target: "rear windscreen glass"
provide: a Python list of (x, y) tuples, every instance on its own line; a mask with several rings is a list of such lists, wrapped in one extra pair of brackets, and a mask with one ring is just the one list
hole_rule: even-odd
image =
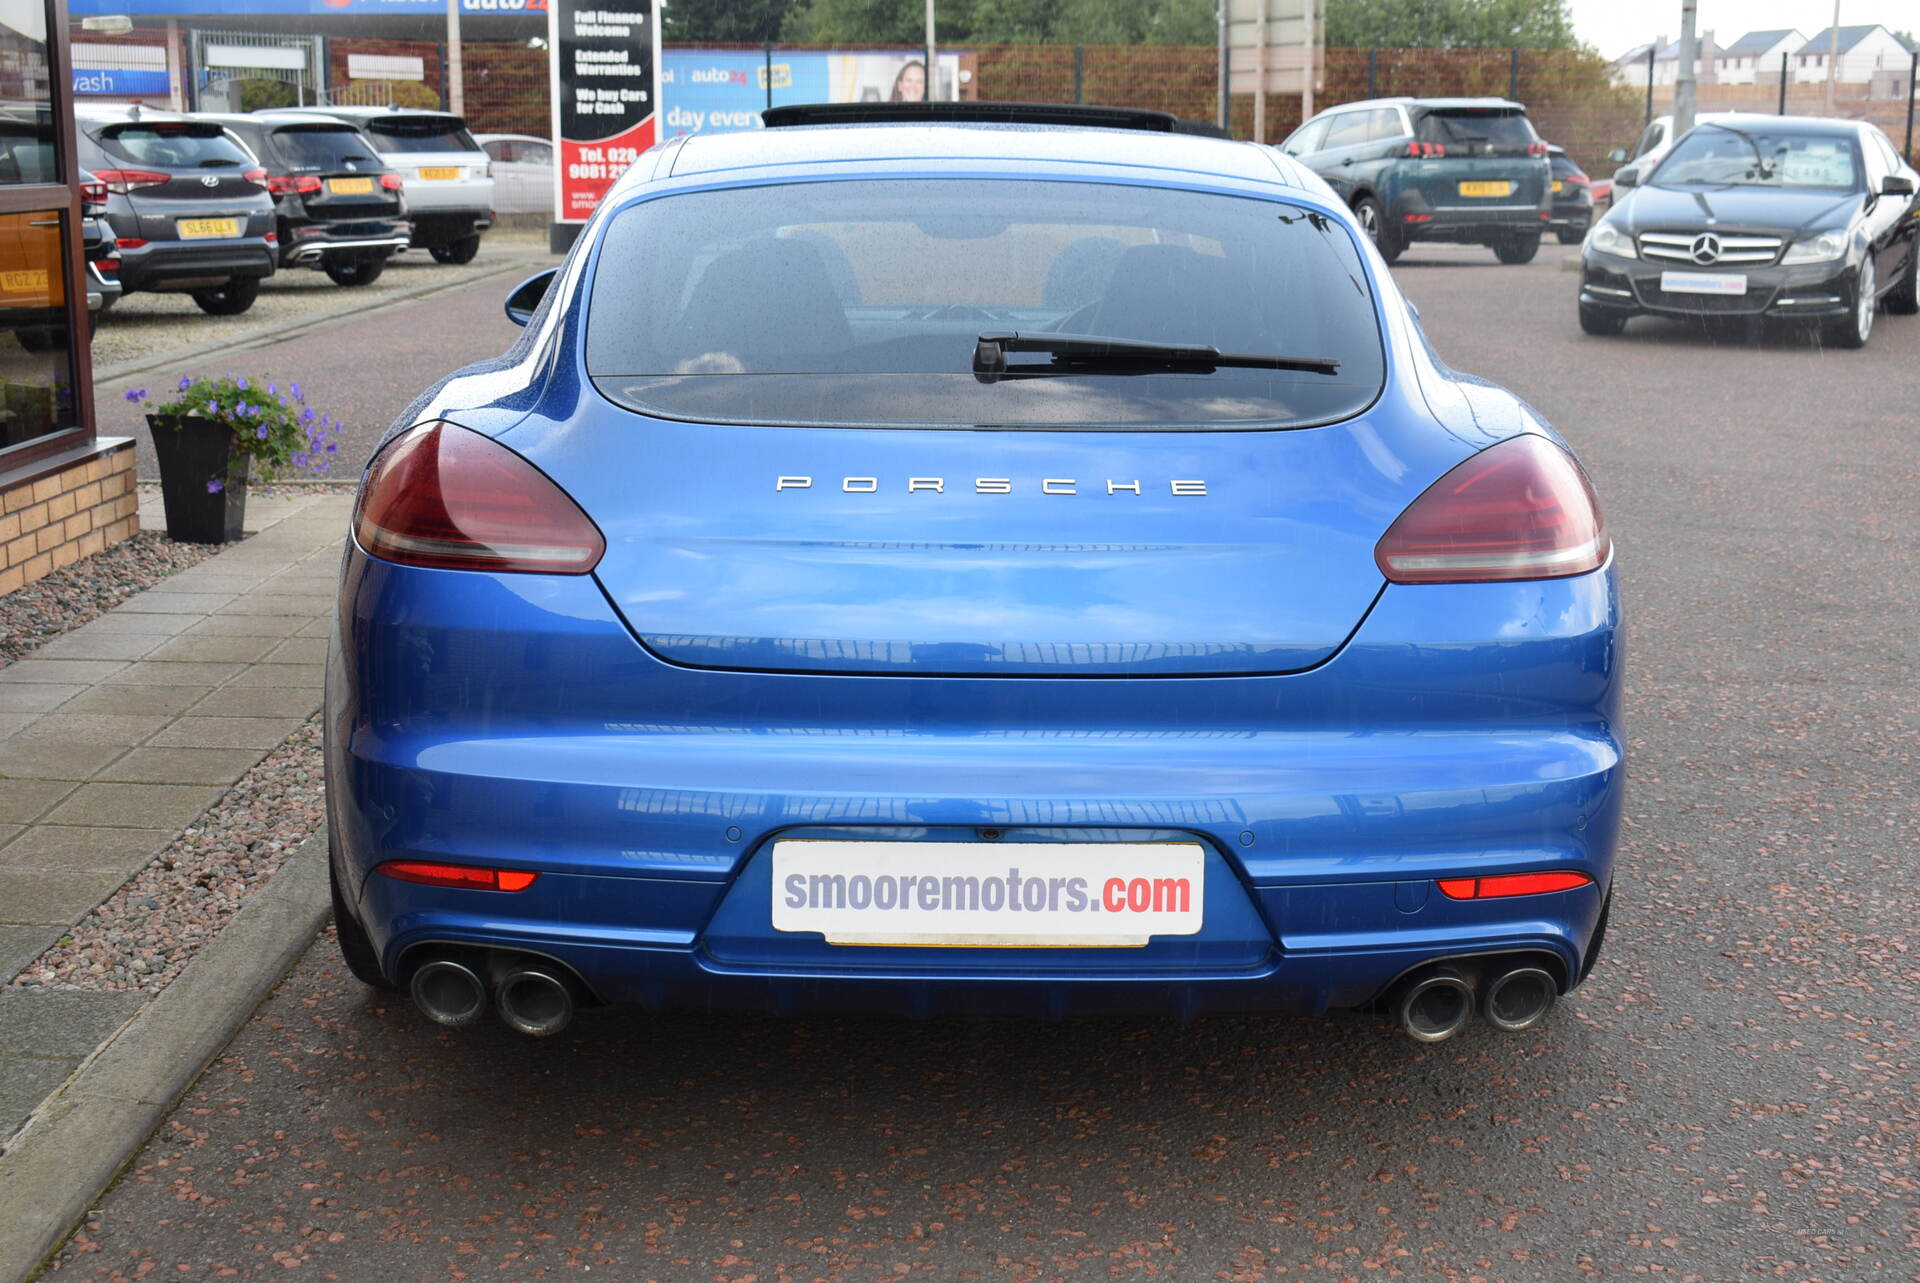
[(294, 126), (277, 129), (272, 134), (273, 150), (280, 163), (292, 170), (326, 171), (379, 168), (381, 164), (366, 138), (352, 128)]
[[(1381, 388), (1385, 368), (1374, 304), (1352, 239), (1342, 226), (1316, 212), (1277, 201), (1147, 187), (1008, 180), (897, 179), (806, 183), (669, 196), (632, 206), (612, 219), (600, 248), (589, 300), (588, 367), (603, 392), (637, 408), (674, 417), (731, 422), (1079, 426), (1294, 426), (1349, 416), (1370, 404)], [(978, 378), (973, 365), (981, 334), (1066, 335), (1216, 348), (1219, 352), (1334, 359), (1335, 373), (1218, 367), (1209, 372), (1131, 369), (1059, 374), (1048, 356), (1017, 358), (1020, 377)]]
[(119, 161), (168, 168), (220, 168), (252, 165), (252, 159), (216, 126), (162, 122), (150, 124), (133, 123), (111, 126), (98, 135), (99, 144), (108, 155)]
[(1429, 112), (1422, 117), (1417, 127), (1417, 136), (1420, 140), (1444, 144), (1464, 144), (1485, 143), (1500, 146), (1516, 146), (1524, 148), (1538, 139), (1526, 114), (1514, 111), (1460, 110)]
[(385, 151), (397, 153), (408, 153), (481, 150), (466, 128), (454, 120), (435, 117), (401, 117), (396, 119), (374, 118), (366, 122), (365, 128)]

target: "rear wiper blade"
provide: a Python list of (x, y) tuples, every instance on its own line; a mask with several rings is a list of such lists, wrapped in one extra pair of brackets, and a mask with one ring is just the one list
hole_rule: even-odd
[[(1211, 346), (1166, 344), (1105, 337), (1056, 333), (1024, 334), (1015, 332), (978, 335), (973, 362), (974, 373), (987, 383), (1002, 377), (1093, 372), (1159, 372), (1204, 373), (1221, 368), (1248, 368), (1336, 374), (1342, 362), (1335, 358), (1225, 353)], [(1054, 358), (1049, 366), (1009, 368), (1006, 358), (1009, 353), (1042, 353)]]

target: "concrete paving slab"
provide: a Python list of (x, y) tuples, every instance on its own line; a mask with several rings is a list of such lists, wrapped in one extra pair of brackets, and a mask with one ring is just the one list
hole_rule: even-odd
[(273, 717), (277, 716), (305, 718), (311, 716), (320, 706), (320, 692), (304, 689), (284, 687), (238, 688), (230, 686), (215, 691), (194, 707), (193, 713), (204, 716)]
[(236, 615), (291, 615), (309, 618), (328, 614), (334, 602), (332, 595), (318, 594), (276, 594), (252, 593), (236, 598), (217, 613)]
[[(44, 1100), (64, 1083), (81, 1062), (80, 1056), (45, 1058), (0, 1054), (0, 1138), (9, 1137), (20, 1128)], [(0, 1039), (10, 1032), (0, 1023)]]
[(81, 1057), (91, 1055), (100, 1043), (149, 1000), (147, 995), (139, 993), (105, 993), (70, 990), (13, 990), (0, 991), (0, 1044), (14, 1055), (67, 1056)]
[(80, 786), (45, 815), (47, 823), (144, 828), (167, 826), (178, 829), (189, 823), (216, 800), (222, 790), (205, 786), (167, 784), (89, 783)]
[(249, 666), (224, 685), (227, 690), (269, 687), (288, 687), (318, 690), (324, 685), (325, 667), (320, 663), (261, 663)]
[(0, 824), (0, 848), (4, 848), (5, 844), (23, 831), (22, 826), (13, 824)]
[(209, 561), (151, 585), (150, 591), (168, 593), (205, 593), (233, 595), (249, 591), (258, 586), (268, 577), (264, 572), (228, 566), (216, 561)]
[(139, 743), (168, 723), (167, 716), (149, 714), (96, 712), (64, 709), (42, 715), (27, 729), (34, 735), (124, 746)]
[(297, 630), (297, 635), (304, 637), (316, 637), (327, 638), (331, 632), (331, 611), (325, 616), (309, 620)]
[(0, 668), (0, 683), (32, 683), (87, 684), (101, 681), (127, 666), (125, 662), (94, 659), (52, 659), (35, 655)]
[(107, 685), (97, 686), (75, 697), (59, 709), (61, 713), (73, 714), (84, 713), (119, 715), (151, 715), (174, 716), (183, 713), (215, 688), (213, 682), (202, 685)]
[(0, 738), (17, 734), (33, 724), (41, 714), (28, 712), (0, 711)]
[(198, 635), (190, 633), (169, 641), (152, 651), (148, 658), (155, 661), (176, 662), (201, 662), (252, 663), (262, 661), (278, 643), (273, 637)]
[(0, 924), (0, 985), (10, 981), (23, 969), (64, 933), (65, 926), (47, 924)]
[(30, 729), (22, 734), (0, 742), (0, 776), (18, 778), (81, 780), (88, 778), (126, 751), (121, 745), (60, 737), (50, 737)]
[(142, 866), (174, 836), (175, 830), (155, 828), (74, 826), (43, 824), (29, 828), (0, 848), (0, 870), (11, 869), (70, 872), (117, 871), (127, 876)]
[(38, 819), (65, 796), (74, 791), (76, 785), (69, 781), (55, 780), (5, 778), (0, 780), (0, 823), (29, 824)]
[(177, 634), (205, 619), (207, 614), (197, 611), (188, 613), (170, 598), (168, 604), (173, 606), (173, 610), (164, 614), (145, 610), (131, 611), (118, 607), (88, 624), (87, 628), (103, 632), (120, 633)]
[(289, 638), (273, 647), (265, 656), (265, 661), (274, 664), (299, 663), (324, 664), (327, 654), (327, 644), (325, 638)]
[(240, 663), (142, 660), (122, 667), (118, 672), (99, 680), (103, 686), (141, 685), (146, 686), (186, 686), (213, 687), (231, 679), (243, 671)]
[(123, 782), (231, 785), (263, 756), (259, 750), (200, 747), (143, 747), (134, 749), (94, 774), (94, 779)]
[(186, 630), (183, 637), (216, 636), (285, 638), (295, 635), (304, 621), (292, 616), (256, 616), (214, 615), (205, 618)]
[[(0, 897), (0, 923), (71, 925), (120, 887), (126, 876), (118, 871), (59, 872), (41, 870), (9, 869), (4, 872), (4, 895)], [(8, 1047), (4, 1025), (0, 1023), (0, 1048)], [(0, 1002), (4, 1002), (7, 993), (0, 991)]]
[(140, 593), (115, 608), (115, 613), (176, 613), (211, 614), (230, 604), (235, 598), (233, 594), (176, 592), (172, 593)]
[(149, 743), (154, 746), (176, 745), (194, 747), (271, 749), (299, 727), (303, 719), (299, 717), (222, 717), (190, 715), (179, 719), (153, 736)]
[(15, 684), (0, 684), (0, 713), (44, 713), (57, 708), (68, 700), (87, 691), (88, 687), (83, 685), (40, 683), (19, 683)]
[(37, 648), (34, 657), (52, 660), (86, 659), (131, 661), (141, 658), (162, 642), (163, 637), (153, 634), (134, 634), (92, 633), (84, 626)]

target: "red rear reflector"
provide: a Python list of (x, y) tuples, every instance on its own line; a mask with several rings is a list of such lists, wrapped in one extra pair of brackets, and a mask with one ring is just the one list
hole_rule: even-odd
[(122, 251), (138, 249), (148, 245), (148, 240), (141, 238), (118, 238), (116, 242), (117, 248)]
[(403, 179), (396, 173), (385, 173), (380, 176), (380, 185), (384, 190), (399, 191), (404, 187)]
[(383, 863), (374, 870), (385, 876), (399, 880), (423, 884), (470, 889), (516, 892), (531, 886), (539, 875), (521, 870), (503, 870), (481, 867), (422, 861), (402, 860)]
[(450, 424), (435, 422), (417, 426), (393, 440), (374, 460), (360, 492), (355, 519), (355, 537), (366, 551), (389, 561), (425, 567), (525, 573), (586, 574), (606, 550), (603, 536), (584, 512), (555, 483), (520, 456), (484, 436)]
[(1406, 223), (1423, 223), (1432, 220), (1433, 215), (1429, 214), (1420, 214), (1410, 213), (1403, 216)]
[(1581, 873), (1565, 871), (1514, 874), (1477, 878), (1438, 879), (1437, 885), (1446, 897), (1458, 900), (1488, 898), (1499, 898), (1570, 890), (1591, 884), (1592, 879)]
[(1541, 436), (1527, 435), (1506, 440), (1463, 461), (1420, 495), (1393, 523), (1376, 547), (1376, 563), (1388, 580), (1397, 583), (1452, 583), (1540, 579), (1585, 574), (1605, 564), (1611, 545), (1588, 479), (1568, 453)]

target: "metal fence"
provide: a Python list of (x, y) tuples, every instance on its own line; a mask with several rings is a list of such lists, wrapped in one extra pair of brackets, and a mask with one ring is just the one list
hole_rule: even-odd
[[(1608, 64), (1592, 54), (1572, 50), (1337, 48), (1325, 50), (1314, 102), (1318, 108), (1377, 96), (1504, 96), (1526, 103), (1540, 135), (1560, 145), (1589, 172), (1608, 172), (1607, 152), (1633, 143), (1650, 111), (1666, 111), (1671, 89), (1648, 95), (1643, 85), (1614, 83)], [(1003, 101), (1082, 102), (1164, 109), (1192, 119), (1214, 120), (1219, 104), (1219, 54), (1214, 46), (1081, 46), (1020, 44), (970, 46), (941, 52), (957, 59), (956, 89), (963, 97)], [(217, 69), (224, 99), (248, 106), (274, 105), (292, 93), (308, 101), (445, 106), (447, 52), (438, 42), (261, 34), (250, 37), (262, 45), (285, 46), (282, 62), (314, 51), (298, 71), (266, 69), (251, 77), (232, 65)], [(463, 49), (464, 111), (476, 131), (545, 135), (549, 129), (548, 54), (523, 43), (468, 42)], [(779, 59), (812, 53), (874, 54), (873, 46), (855, 50), (809, 46), (669, 46), (669, 56), (696, 51), (743, 64), (766, 60), (770, 76), (750, 78), (748, 85), (780, 84)], [(1906, 100), (1868, 99), (1865, 86), (1844, 86), (1835, 106), (1839, 114), (1876, 120), (1899, 145), (1904, 139)], [(1779, 104), (1775, 85), (1703, 85), (1701, 110), (1774, 110)], [(102, 62), (102, 46), (126, 46), (130, 66), (170, 39), (164, 30), (139, 30), (110, 37), (75, 30)], [(194, 95), (216, 78), (196, 55), (210, 44), (182, 27), (173, 53)], [(1266, 103), (1264, 141), (1279, 142), (1300, 123), (1300, 98), (1274, 95)], [(1231, 130), (1240, 138), (1253, 137), (1252, 98), (1234, 94), (1227, 103)], [(1788, 110), (1820, 112), (1820, 86), (1789, 86)], [(749, 89), (742, 104), (756, 111), (760, 104)], [(148, 94), (144, 100), (165, 106), (166, 96)], [(225, 105), (190, 98), (188, 106)], [(672, 108), (674, 88), (665, 87), (665, 100)]]

